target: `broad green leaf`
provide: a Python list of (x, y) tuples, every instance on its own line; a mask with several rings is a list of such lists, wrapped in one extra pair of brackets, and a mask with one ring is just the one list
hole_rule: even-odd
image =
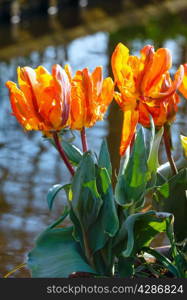
[(126, 220), (124, 225), (126, 229), (128, 234), (127, 245), (123, 252), (123, 256), (127, 256), (126, 257), (134, 255), (139, 251), (143, 248), (141, 247), (149, 246), (150, 243), (158, 233), (162, 232), (166, 232), (168, 219), (170, 223), (170, 220), (172, 215), (168, 213), (158, 213), (154, 211), (147, 211), (149, 212), (141, 213), (137, 213), (129, 216)]
[(159, 167), (158, 156), (159, 149), (161, 140), (163, 135), (163, 131), (164, 131), (163, 127), (155, 134), (157, 135), (153, 135), (153, 138), (149, 155), (147, 163), (148, 165), (148, 180), (150, 180), (152, 185), (155, 185), (156, 181), (156, 176), (157, 168)]
[(171, 178), (157, 189), (157, 196), (159, 200), (159, 205), (161, 210), (169, 212), (174, 214), (175, 218), (174, 229), (177, 240), (182, 240), (187, 237), (183, 228), (187, 228), (187, 192), (186, 194), (187, 188), (187, 169), (183, 169), (176, 175)]
[(143, 132), (141, 127), (137, 135), (131, 156), (124, 172), (118, 179), (115, 192), (115, 196), (117, 203), (125, 207), (130, 207), (130, 206), (134, 208), (139, 206), (142, 204), (147, 182), (147, 162), (146, 151)]
[(65, 185), (57, 184), (53, 186), (49, 189), (47, 196), (47, 199), (49, 210), (51, 210), (53, 206), (54, 201), (57, 194), (63, 189), (64, 189), (67, 195), (67, 190), (69, 186), (70, 188), (70, 185), (69, 184)]
[(78, 219), (74, 213), (72, 209), (70, 209), (70, 218), (73, 224), (74, 224), (73, 229), (73, 236), (75, 240), (81, 244), (82, 248), (84, 248), (83, 237), (83, 235), (81, 225)]
[(96, 220), (100, 210), (103, 201), (102, 200), (98, 192), (96, 182), (95, 165), (91, 154), (92, 153), (88, 152), (83, 155), (83, 157), (73, 178), (72, 183), (72, 197), (71, 206), (73, 211), (80, 223), (82, 228), (86, 231)]
[(121, 255), (122, 251), (126, 248), (127, 243), (127, 239), (128, 235), (127, 229), (125, 225), (125, 222), (123, 222), (120, 227), (119, 230), (115, 236), (113, 240), (113, 246), (112, 244), (113, 250), (113, 251), (116, 255), (117, 256)]
[(75, 146), (68, 142), (64, 140), (63, 139), (61, 143), (63, 148), (63, 149), (65, 152), (67, 156), (71, 163), (75, 164), (73, 165), (78, 165), (81, 159), (82, 159), (82, 155), (83, 155), (81, 151)]
[(98, 161), (98, 166), (102, 168), (106, 168), (111, 178), (112, 174), (112, 167), (111, 163), (110, 156), (107, 144), (107, 141), (105, 140), (104, 139), (101, 145)]
[(32, 277), (49, 278), (62, 278), (67, 277), (74, 272), (85, 272), (96, 273), (87, 263), (85, 259), (81, 249), (78, 243), (73, 239), (72, 234), (72, 227), (68, 227), (66, 228), (55, 228), (49, 229), (43, 232), (39, 237), (36, 242), (35, 248), (29, 253), (28, 260), (28, 266), (32, 273)]
[(107, 170), (105, 168), (101, 168), (98, 170), (97, 183), (97, 187), (103, 201), (99, 214), (95, 222), (90, 229), (89, 233), (90, 235), (90, 244), (91, 248), (94, 252), (104, 247), (109, 238), (114, 236), (118, 230), (119, 224), (116, 208), (113, 195), (113, 192), (111, 180)]

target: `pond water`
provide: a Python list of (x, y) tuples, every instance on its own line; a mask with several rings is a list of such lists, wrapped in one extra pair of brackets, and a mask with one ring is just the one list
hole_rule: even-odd
[[(181, 14), (174, 13), (173, 20), (169, 14), (162, 19), (163, 23), (168, 16), (167, 27), (162, 28), (162, 24), (159, 18), (140, 25), (127, 25), (115, 31), (99, 30), (89, 34), (72, 39), (68, 42), (56, 45), (55, 39), (42, 49), (29, 52), (25, 55), (18, 55), (4, 57), (5, 45), (3, 49), (3, 58), (0, 62), (0, 170), (0, 276), (3, 276), (18, 265), (25, 261), (27, 252), (32, 248), (34, 240), (38, 234), (58, 216), (62, 210), (65, 198), (63, 193), (59, 194), (53, 210), (50, 214), (47, 206), (46, 195), (50, 187), (55, 184), (68, 182), (69, 176), (55, 149), (45, 140), (41, 136), (40, 132), (24, 132), (11, 113), (7, 90), (4, 86), (7, 80), (17, 81), (16, 70), (17, 66), (28, 65), (32, 67), (42, 65), (49, 70), (54, 63), (59, 63), (63, 65), (68, 62), (74, 71), (88, 66), (91, 71), (98, 65), (103, 65), (104, 77), (111, 73), (110, 66), (110, 60), (111, 54), (117, 42), (122, 41), (130, 48), (133, 54), (138, 54), (139, 50), (146, 44), (153, 44), (157, 47), (167, 47), (171, 50), (173, 57), (173, 73), (181, 62), (187, 61), (187, 32), (180, 30), (184, 25)], [(94, 128), (87, 130), (88, 143), (90, 148), (98, 152), (102, 139), (107, 137), (112, 156), (114, 168), (118, 168), (119, 159), (118, 152), (121, 132), (122, 114), (117, 105), (113, 104), (103, 122), (98, 122)], [(176, 160), (180, 155), (181, 150), (178, 136), (180, 132), (187, 135), (187, 124), (186, 120), (187, 110), (186, 102), (182, 98), (179, 108), (179, 113), (173, 128), (173, 140)], [(30, 275), (26, 268), (16, 272), (12, 277), (29, 277)], [(0, 44), (15, 45), (8, 35), (6, 40), (1, 40)], [(178, 230), (183, 226), (182, 231), (185, 236), (186, 234), (183, 217)], [(76, 144), (80, 146), (79, 136), (76, 132)], [(161, 152), (161, 162), (165, 161), (165, 154)], [(5, 27), (3, 32), (8, 32), (11, 27)], [(174, 19), (175, 29), (171, 24)], [(183, 208), (180, 215), (184, 214)], [(33, 24), (29, 23), (29, 29)], [(42, 29), (38, 28), (41, 34)]]

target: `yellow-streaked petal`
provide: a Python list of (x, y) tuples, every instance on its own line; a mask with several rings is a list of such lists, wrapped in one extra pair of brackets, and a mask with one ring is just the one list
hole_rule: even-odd
[(184, 69), (184, 75), (183, 80), (179, 88), (179, 90), (186, 99), (187, 99), (187, 63), (183, 65)]
[(121, 156), (125, 154), (127, 147), (129, 146), (134, 135), (136, 130), (136, 126), (138, 122), (139, 116), (139, 112), (136, 110), (128, 109), (124, 111), (124, 117), (123, 124), (121, 141), (120, 150), (120, 154)]
[[(105, 113), (108, 107), (113, 99), (114, 95), (114, 84), (112, 78), (108, 77), (103, 80), (102, 90), (99, 98), (98, 99), (98, 105), (99, 109), (97, 110), (96, 108), (95, 114), (97, 119), (95, 120), (102, 120)], [(98, 115), (97, 113), (98, 110)]]
[(123, 84), (124, 78), (122, 72), (122, 71), (127, 64), (129, 57), (129, 50), (126, 46), (121, 43), (119, 43), (116, 47), (112, 55), (111, 62), (113, 72), (115, 81), (118, 85), (118, 87), (122, 86)]
[(182, 135), (180, 135), (181, 143), (184, 150), (185, 155), (187, 158), (187, 137)]

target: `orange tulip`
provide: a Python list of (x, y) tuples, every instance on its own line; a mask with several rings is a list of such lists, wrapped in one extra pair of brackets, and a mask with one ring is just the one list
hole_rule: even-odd
[(179, 100), (176, 90), (178, 89), (182, 82), (184, 74), (184, 67), (180, 66), (174, 77), (174, 80), (172, 80), (168, 71), (171, 67), (172, 63), (172, 59), (169, 50), (162, 48), (158, 49), (155, 53), (153, 46), (147, 45), (142, 49), (140, 58), (135, 56), (129, 56), (129, 50), (123, 44), (119, 43), (114, 51), (112, 58), (112, 67), (115, 81), (119, 89), (120, 93), (116, 92), (114, 94), (115, 99), (124, 112), (124, 120), (121, 143), (120, 150), (120, 155), (124, 154), (134, 135), (138, 121), (145, 127), (150, 127), (150, 114), (153, 118), (155, 126), (159, 127), (167, 122), (171, 122), (173, 119), (177, 110), (177, 104)]
[(69, 124), (69, 117), (71, 105), (70, 91), (71, 87), (68, 76), (64, 70), (58, 65), (53, 65), (51, 75), (44, 67), (40, 66), (36, 69), (33, 69), (29, 67), (18, 68), (18, 77), (19, 89), (14, 82), (9, 81), (5, 84), (9, 88), (10, 98), (13, 114), (21, 125), (27, 130), (40, 130), (46, 132), (60, 130)]
[(73, 129), (82, 130), (83, 127), (92, 127), (96, 121), (102, 120), (105, 113), (107, 109), (113, 98), (114, 84), (110, 77), (103, 79), (102, 72), (102, 67), (96, 67), (94, 71), (90, 74), (87, 68), (77, 71), (74, 77), (72, 77), (70, 68), (66, 67), (66, 71), (69, 75), (71, 83), (71, 117), (70, 128)]
[(183, 95), (186, 99), (187, 97), (187, 64), (182, 65), (184, 66), (184, 77), (182, 83), (179, 88), (179, 90)]
[(68, 126), (72, 129), (82, 130), (83, 127), (92, 127), (97, 120), (102, 120), (105, 113), (109, 105), (113, 98), (114, 84), (111, 78), (109, 77), (103, 80), (102, 73), (102, 68), (98, 67), (90, 74), (87, 68), (77, 71), (74, 77), (72, 77), (70, 68), (67, 64), (63, 69), (58, 65), (54, 65), (52, 68), (52, 75), (46, 69), (41, 66), (36, 69), (28, 68), (30, 67), (18, 68), (18, 81), (20, 88), (13, 82), (9, 81), (6, 84), (10, 92), (10, 99), (13, 113), (21, 125), (27, 130), (40, 130), (45, 132), (56, 131), (60, 130)]

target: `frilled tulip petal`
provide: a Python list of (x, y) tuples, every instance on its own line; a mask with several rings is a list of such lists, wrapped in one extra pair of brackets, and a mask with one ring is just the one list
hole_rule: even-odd
[(92, 72), (91, 77), (93, 82), (93, 86), (94, 92), (95, 92), (97, 96), (101, 93), (103, 79), (102, 72), (102, 67), (98, 66), (100, 67), (96, 67), (94, 71)]
[(162, 77), (164, 73), (168, 71), (171, 67), (172, 63), (172, 60), (171, 55), (168, 49), (164, 48), (161, 48), (157, 50), (152, 57), (152, 60), (150, 64), (149, 63), (149, 67), (146, 71), (144, 75), (143, 80), (141, 84), (141, 90), (143, 90), (145, 95), (148, 93), (151, 93), (151, 89), (154, 89), (158, 82), (162, 80)]
[(36, 116), (34, 111), (28, 105), (27, 100), (25, 97), (24, 93), (19, 89), (17, 87), (15, 83), (9, 81), (9, 82), (6, 83), (6, 85), (9, 89), (10, 95), (10, 100), (13, 113), (17, 119), (20, 124), (27, 130), (47, 130), (48, 128), (38, 120), (37, 116)]
[(137, 123), (138, 123), (139, 116), (139, 112), (136, 110), (134, 110), (128, 109), (124, 111), (124, 119), (123, 124), (121, 142), (120, 149), (120, 153), (121, 157), (125, 152), (127, 148), (130, 144), (133, 137), (135, 133)]
[(99, 113), (97, 117), (98, 120), (101, 120), (112, 100), (114, 95), (114, 85), (113, 80), (109, 77), (104, 79), (101, 94), (99, 100), (99, 106), (100, 108)]
[(183, 80), (179, 88), (179, 90), (186, 99), (187, 99), (187, 64), (185, 64), (183, 65), (184, 69), (184, 75)]
[(180, 87), (184, 77), (184, 67), (181, 65), (177, 71), (174, 76), (174, 80), (173, 83), (170, 79), (170, 85), (167, 90), (163, 92), (161, 88), (160, 91), (153, 91), (153, 92), (150, 97), (149, 101), (158, 100), (163, 101), (167, 98), (173, 95), (179, 87)]
[(72, 81), (71, 94), (71, 123), (70, 127), (73, 129), (81, 130), (84, 125), (85, 104), (85, 96), (83, 88), (83, 78), (82, 73), (81, 71), (77, 71)]
[(187, 137), (182, 135), (180, 135), (181, 143), (184, 150), (185, 155), (187, 158)]
[(149, 70), (153, 62), (154, 52), (154, 47), (150, 45), (148, 45), (144, 47), (140, 50), (141, 56), (139, 60), (138, 68), (139, 68), (137, 76), (136, 83), (137, 90), (141, 92), (141, 94), (143, 90), (146, 85), (146, 74)]

